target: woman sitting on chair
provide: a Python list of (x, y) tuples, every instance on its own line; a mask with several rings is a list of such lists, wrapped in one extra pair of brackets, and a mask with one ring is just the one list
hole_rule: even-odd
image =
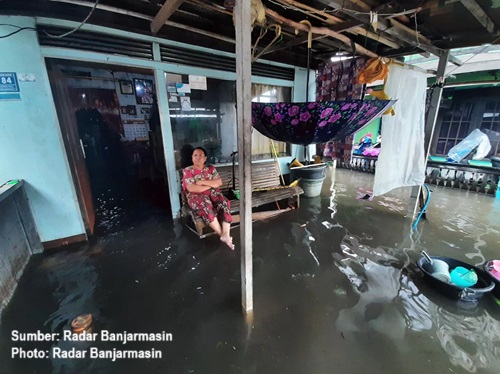
[(230, 204), (228, 199), (223, 196), (219, 189), (222, 184), (222, 181), (217, 171), (212, 165), (206, 167), (205, 163), (207, 158), (205, 149), (201, 147), (194, 148), (192, 156), (193, 165), (185, 168), (183, 171), (183, 177), (182, 186), (187, 198), (188, 205), (194, 212), (199, 217), (220, 236), (220, 240), (230, 247), (230, 249), (234, 249), (230, 232), (230, 224), (232, 221), (232, 217), (230, 213)]

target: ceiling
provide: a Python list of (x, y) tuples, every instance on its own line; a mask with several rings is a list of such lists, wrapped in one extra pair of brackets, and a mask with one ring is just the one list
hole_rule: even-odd
[[(256, 54), (263, 52), (260, 58), (306, 67), (307, 57), (307, 25), (298, 23), (306, 19), (312, 26), (312, 67), (338, 53), (352, 53), (354, 46), (358, 55), (398, 57), (412, 54), (439, 55), (446, 49), (500, 43), (500, 34), (497, 27), (500, 23), (500, 0), (404, 0), (400, 1), (382, 0), (262, 0), (266, 14), (266, 27), (257, 26), (253, 27), (252, 42), (256, 42), (261, 32), (268, 30), (257, 45)], [(235, 34), (232, 16), (233, 0), (151, 0), (100, 0), (87, 23), (149, 35), (153, 35), (151, 25), (156, 16), (161, 26), (155, 36), (230, 52), (235, 50), (234, 40)], [(96, 0), (0, 0), (0, 14), (50, 17), (80, 22), (87, 18)], [(281, 25), (281, 33), (269, 49), (262, 51), (276, 37), (273, 24)], [(295, 27), (303, 29), (296, 35)], [(167, 18), (159, 16), (160, 9)]]

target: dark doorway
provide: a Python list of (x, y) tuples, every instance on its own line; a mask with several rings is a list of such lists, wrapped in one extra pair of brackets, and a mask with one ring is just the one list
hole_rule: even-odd
[(79, 140), (66, 145), (68, 158), (72, 159), (69, 150), (76, 152), (75, 147), (81, 148), (84, 157), (86, 170), (89, 176), (91, 192), (95, 209), (95, 235), (101, 236), (126, 229), (149, 216), (157, 214), (170, 218), (170, 203), (162, 145), (157, 143), (161, 136), (161, 131), (156, 100), (149, 102), (137, 101), (132, 82), (139, 81), (154, 82), (153, 72), (147, 70), (131, 69), (125, 67), (80, 63), (58, 60), (50, 60), (52, 84), (65, 85), (66, 100), (56, 100), (56, 106), (65, 108), (57, 109), (74, 117), (69, 119), (59, 116), (62, 132), (72, 131)]

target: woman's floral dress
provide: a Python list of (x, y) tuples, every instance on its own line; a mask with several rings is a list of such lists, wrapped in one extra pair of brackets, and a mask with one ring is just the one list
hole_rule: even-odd
[(200, 170), (196, 169), (191, 165), (183, 170), (182, 188), (187, 198), (187, 202), (190, 208), (194, 211), (195, 215), (199, 216), (207, 225), (213, 221), (218, 216), (219, 220), (230, 223), (232, 222), (232, 217), (230, 213), (230, 204), (228, 199), (224, 197), (222, 193), (217, 189), (211, 188), (201, 193), (188, 192), (187, 185), (192, 184), (200, 180), (212, 180), (220, 178), (218, 173), (214, 166), (210, 165)]

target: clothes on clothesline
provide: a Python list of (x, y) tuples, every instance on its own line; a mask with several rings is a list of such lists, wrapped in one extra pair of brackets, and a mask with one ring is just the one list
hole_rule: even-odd
[[(348, 60), (333, 62), (328, 62), (319, 66), (318, 71), (316, 97), (316, 101), (343, 100), (358, 100), (363, 98), (364, 85), (359, 83), (356, 78), (358, 74), (365, 65), (366, 58), (353, 58)], [(342, 140), (334, 141), (334, 147), (335, 151), (334, 155), (341, 163), (348, 164), (350, 163), (353, 141), (353, 136), (349, 136)]]

